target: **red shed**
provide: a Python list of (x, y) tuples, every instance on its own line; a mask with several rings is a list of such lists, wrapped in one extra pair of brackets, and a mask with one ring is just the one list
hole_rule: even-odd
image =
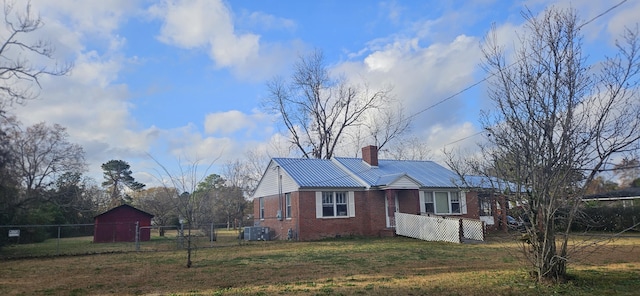
[(150, 228), (153, 215), (125, 204), (112, 209), (94, 217), (94, 243), (119, 242), (134, 242), (136, 233), (136, 222), (139, 228), (139, 241), (150, 241)]

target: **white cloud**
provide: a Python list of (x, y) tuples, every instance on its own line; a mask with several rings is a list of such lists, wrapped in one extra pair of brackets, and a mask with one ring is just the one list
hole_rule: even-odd
[[(447, 43), (436, 43), (420, 48), (417, 38), (397, 38), (384, 47), (378, 40), (369, 54), (365, 57), (363, 62), (347, 62), (336, 67), (335, 71), (357, 80), (362, 79), (368, 82), (370, 86), (383, 87), (389, 85), (393, 86), (393, 94), (411, 115), (428, 108), (462, 89), (473, 82), (477, 73), (480, 56), (479, 42), (477, 38), (461, 35)], [(418, 128), (438, 123), (450, 123), (459, 120), (461, 108), (464, 105), (461, 98), (456, 98), (448, 101), (436, 110), (428, 110), (415, 119)]]
[(295, 21), (288, 19), (279, 17), (261, 12), (253, 12), (247, 13), (241, 17), (241, 21), (245, 22), (252, 27), (261, 28), (264, 30), (281, 29), (291, 31), (295, 30), (297, 26)]
[(199, 47), (208, 47), (209, 53), (218, 67), (227, 67), (245, 63), (247, 59), (258, 54), (260, 36), (251, 33), (237, 34), (235, 31), (231, 12), (227, 6), (221, 1), (198, 0), (194, 1), (178, 0), (166, 0), (162, 4), (153, 6), (148, 10), (152, 15), (163, 19), (164, 23), (158, 38), (162, 42), (184, 48), (191, 49)]
[[(258, 126), (265, 127), (272, 119), (266, 114), (255, 111), (253, 114), (246, 114), (236, 110), (231, 110), (231, 111), (211, 113), (206, 116), (205, 121), (205, 132), (209, 134), (221, 133), (226, 135), (234, 133), (241, 130), (248, 130), (249, 133), (255, 130)], [(265, 132), (261, 128), (260, 132)]]
[[(231, 10), (222, 0), (196, 0), (192, 1), (184, 0), (165, 0), (160, 4), (151, 6), (147, 11), (151, 16), (162, 20), (163, 24), (158, 39), (167, 44), (186, 49), (201, 49), (207, 53), (218, 68), (229, 68), (237, 77), (252, 81), (261, 81), (282, 71), (287, 66), (287, 62), (301, 46), (299, 41), (292, 41), (287, 44), (269, 43), (262, 43), (260, 35), (245, 31), (241, 32), (236, 28), (234, 16)], [(250, 22), (262, 30), (277, 26), (289, 28), (295, 27), (295, 23), (289, 20), (278, 18), (260, 12), (256, 12), (249, 15)]]

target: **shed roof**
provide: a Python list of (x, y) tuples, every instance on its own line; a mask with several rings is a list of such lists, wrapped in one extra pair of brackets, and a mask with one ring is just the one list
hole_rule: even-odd
[(141, 210), (129, 205), (125, 204), (124, 204), (117, 207), (111, 209), (107, 211), (95, 216), (94, 219), (117, 210), (125, 208), (129, 208), (136, 211), (141, 213), (141, 214), (149, 216), (150, 218), (154, 217), (154, 215)]

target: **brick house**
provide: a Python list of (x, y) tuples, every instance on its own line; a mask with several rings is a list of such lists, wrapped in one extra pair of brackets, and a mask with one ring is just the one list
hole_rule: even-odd
[(271, 239), (315, 240), (324, 238), (354, 235), (361, 236), (394, 236), (395, 212), (480, 219), (484, 213), (483, 221), (490, 225), (496, 225), (500, 201), (492, 196), (461, 188), (455, 184), (459, 178), (455, 173), (432, 161), (378, 160), (377, 146), (362, 147), (362, 158), (348, 158), (336, 157), (331, 159), (273, 158), (264, 173), (253, 196), (255, 226), (270, 227)]

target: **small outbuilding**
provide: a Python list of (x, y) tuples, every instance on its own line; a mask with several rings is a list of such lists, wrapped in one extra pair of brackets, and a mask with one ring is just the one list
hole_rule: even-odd
[(98, 215), (94, 217), (94, 243), (123, 242), (136, 242), (136, 232), (139, 236), (139, 241), (150, 241), (150, 233), (151, 219), (155, 216), (153, 215), (128, 205), (124, 204)]

